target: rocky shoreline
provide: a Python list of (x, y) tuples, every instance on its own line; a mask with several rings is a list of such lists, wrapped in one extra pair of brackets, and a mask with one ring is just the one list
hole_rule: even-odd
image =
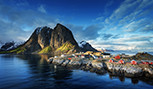
[(153, 69), (152, 65), (147, 65), (143, 64), (137, 65), (133, 65), (128, 63), (126, 64), (114, 63), (110, 63), (108, 60), (104, 59), (99, 59), (93, 60), (95, 59), (86, 58), (76, 57), (78, 58), (72, 57), (52, 57), (47, 60), (48, 62), (53, 64), (62, 66), (75, 69), (79, 69), (92, 72), (95, 72), (99, 74), (104, 74), (108, 72), (110, 72), (114, 74), (115, 75), (123, 76), (128, 77), (140, 77), (153, 78)]

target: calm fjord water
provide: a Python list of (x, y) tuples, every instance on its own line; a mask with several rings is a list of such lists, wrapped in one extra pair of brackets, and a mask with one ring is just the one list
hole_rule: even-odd
[(153, 80), (145, 80), (128, 78), (116, 76), (111, 76), (111, 74), (107, 73), (101, 75), (94, 73), (88, 72), (90, 71), (76, 70), (68, 69), (64, 67), (58, 66), (56, 66), (52, 64), (48, 64), (46, 60), (48, 59), (48, 56), (46, 55), (0, 55), (0, 89), (43, 89), (47, 88), (56, 89), (102, 89), (116, 89), (114, 88), (121, 89), (143, 89), (153, 89)]

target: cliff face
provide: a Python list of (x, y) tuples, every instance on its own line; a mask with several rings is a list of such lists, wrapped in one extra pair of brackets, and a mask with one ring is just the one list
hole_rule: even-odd
[(51, 37), (51, 34), (53, 30), (47, 27), (45, 27), (39, 32), (38, 37), (38, 42), (42, 49), (46, 47), (47, 46), (49, 46)]
[(58, 48), (63, 45), (63, 44), (67, 42), (71, 43), (71, 44), (76, 46), (77, 48), (78, 46), (78, 45), (73, 36), (71, 31), (67, 28), (64, 26), (60, 24), (57, 24), (53, 31), (51, 35), (51, 39), (50, 44), (51, 48), (55, 49), (54, 50)]
[(51, 36), (50, 45), (51, 48), (54, 53), (54, 54), (69, 53), (67, 54), (78, 52), (80, 51), (80, 48), (79, 48), (77, 43), (73, 36), (72, 32), (67, 28), (64, 26), (60, 24), (57, 24), (53, 31), (52, 32)]
[(53, 29), (52, 29), (48, 27), (40, 27), (36, 28), (34, 32), (32, 34), (30, 38), (22, 45), (21, 45), (15, 49), (11, 50), (8, 52), (6, 53), (10, 53), (25, 54), (31, 54), (35, 53), (38, 54), (36, 53), (45, 54), (51, 54), (49, 53), (55, 54), (70, 53), (79, 52), (80, 50), (80, 48), (79, 48), (77, 43), (74, 38), (72, 33), (69, 29), (64, 26), (60, 24), (57, 24), (55, 28)]
[(53, 30), (47, 27), (41, 27), (43, 28), (39, 27), (35, 29), (35, 30), (29, 39), (29, 40), (26, 41), (25, 44), (24, 43), (21, 47), (21, 49), (25, 49), (25, 51), (20, 53), (28, 53), (26, 54), (31, 53), (36, 53), (43, 49), (45, 47), (49, 45), (50, 38), (51, 36), (50, 35), (52, 31)]

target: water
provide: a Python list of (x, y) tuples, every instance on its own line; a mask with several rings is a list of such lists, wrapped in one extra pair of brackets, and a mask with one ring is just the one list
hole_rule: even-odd
[(101, 75), (94, 73), (88, 72), (90, 71), (76, 70), (68, 69), (64, 67), (58, 66), (56, 66), (52, 64), (48, 64), (46, 60), (48, 59), (48, 56), (46, 55), (40, 55), (42, 56), (36, 55), (0, 55), (0, 89), (43, 89), (47, 88), (56, 89), (100, 89), (104, 88), (105, 89), (116, 89), (114, 88), (121, 89), (141, 89), (153, 89), (153, 80), (124, 78), (126, 77), (112, 76), (111, 74), (107, 73)]

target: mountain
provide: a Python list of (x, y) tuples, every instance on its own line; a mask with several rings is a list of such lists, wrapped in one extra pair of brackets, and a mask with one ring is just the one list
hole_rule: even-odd
[(81, 51), (76, 41), (73, 36), (72, 32), (67, 28), (64, 26), (60, 24), (57, 24), (53, 31), (52, 31), (50, 43), (50, 46), (54, 52), (54, 54), (68, 53), (68, 54), (77, 52)]
[(12, 41), (13, 42), (8, 42), (1, 46), (1, 50), (5, 51), (10, 49), (14, 48), (15, 43)]
[(0, 50), (3, 51), (11, 50), (16, 48), (20, 45), (24, 43), (22, 42), (17, 42), (12, 41), (8, 42), (5, 43), (1, 42), (0, 43)]
[(90, 51), (98, 52), (97, 51), (97, 50), (91, 46), (88, 42), (84, 41), (81, 41), (79, 44), (80, 47), (83, 52)]
[(73, 36), (72, 32), (67, 28), (61, 24), (58, 23), (55, 27), (56, 28), (52, 29), (48, 27), (44, 26), (46, 27), (39, 27), (35, 29), (35, 30), (27, 41), (23, 44), (19, 46), (18, 47), (11, 50), (0, 52), (1, 53), (7, 53), (24, 54), (52, 54), (56, 55), (64, 53), (70, 54), (71, 53), (80, 52), (81, 50)]
[(141, 52), (139, 53), (138, 53), (132, 57), (133, 59), (140, 60), (153, 60), (153, 55), (150, 54), (146, 52)]
[(34, 32), (32, 34), (30, 38), (21, 46), (20, 45), (20, 50), (22, 50), (21, 54), (22, 53), (24, 53), (28, 54), (33, 53), (37, 53), (43, 49), (47, 46), (49, 46), (50, 41), (51, 37), (50, 39), (51, 35), (51, 33), (53, 29), (50, 28), (45, 26), (46, 27), (40, 27), (36, 28)]

